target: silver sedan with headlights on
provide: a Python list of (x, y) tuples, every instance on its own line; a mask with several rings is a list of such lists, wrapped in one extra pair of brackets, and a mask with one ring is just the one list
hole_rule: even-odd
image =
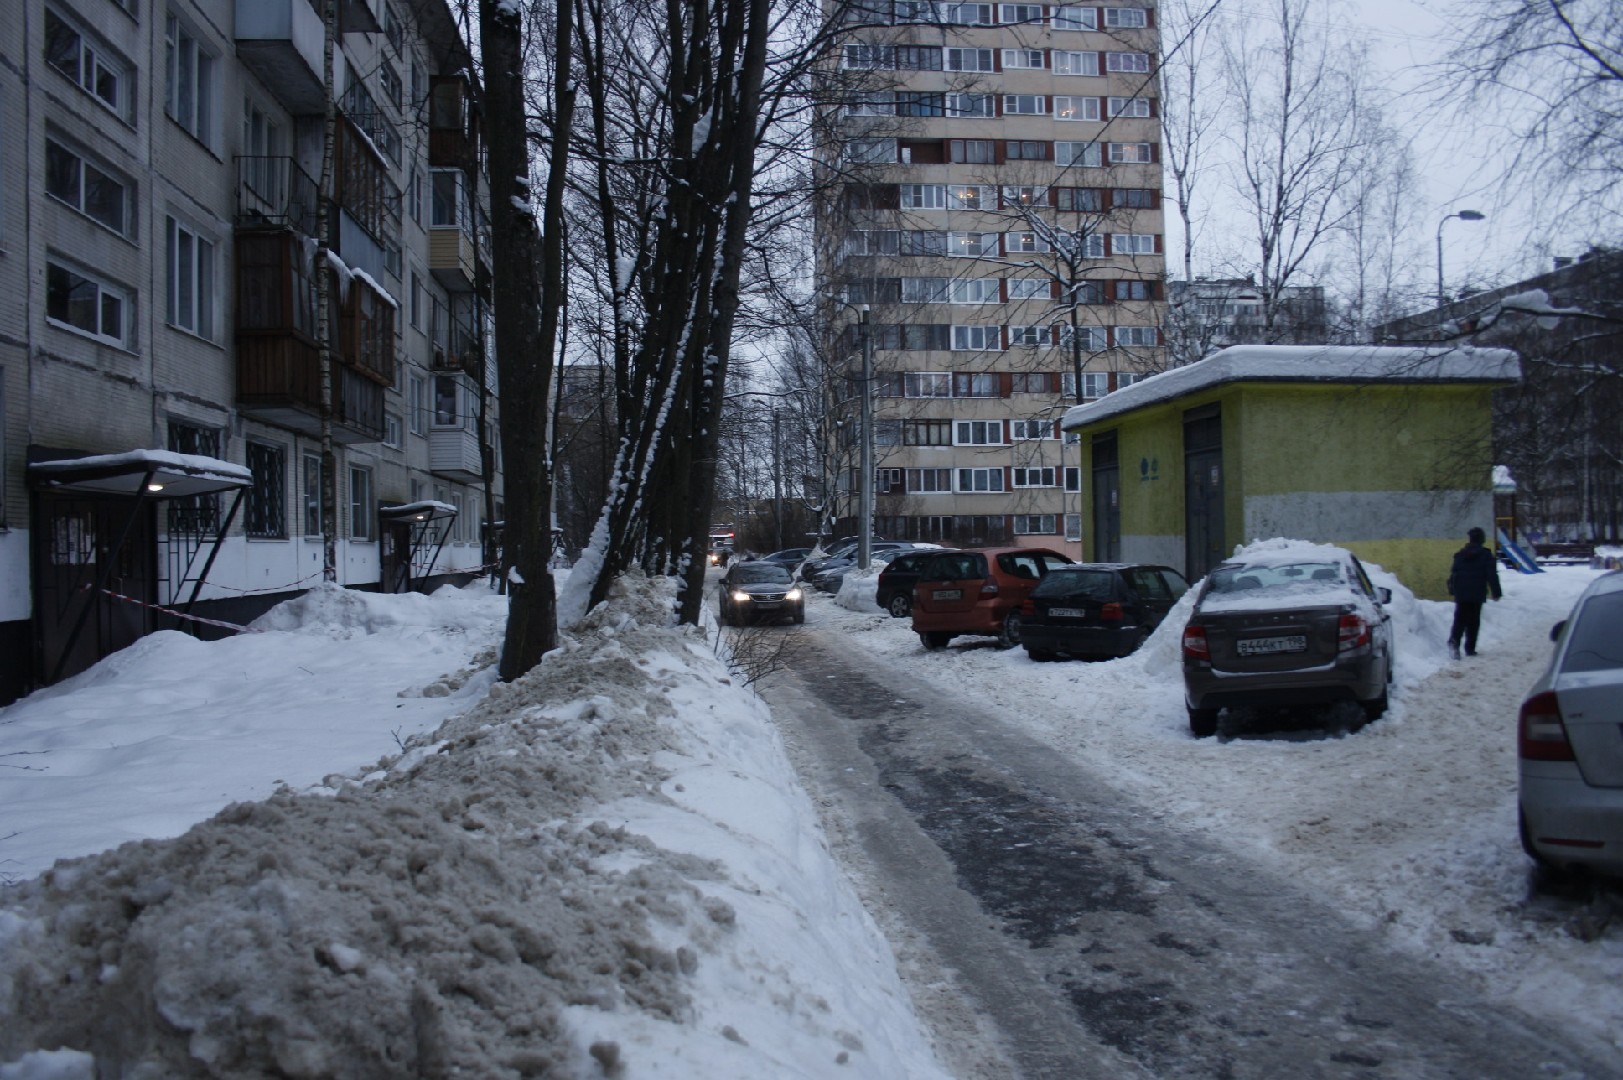
[(723, 626), (769, 619), (776, 621), (787, 618), (798, 624), (805, 622), (803, 591), (794, 581), (790, 570), (778, 564), (761, 561), (735, 562), (721, 578), (719, 585), (719, 618)]
[(1520, 834), (1524, 849), (1537, 863), (1558, 872), (1581, 868), (1623, 877), (1623, 570), (1598, 576), (1578, 599), (1569, 617), (1550, 632), (1555, 645), (1549, 664), (1521, 706), (1518, 729)]
[(1235, 706), (1260, 708), (1326, 705), (1338, 701), (1356, 701), (1370, 720), (1385, 712), (1394, 656), (1388, 589), (1374, 587), (1360, 562), (1347, 550), (1326, 545), (1300, 545), (1237, 557), (1218, 566), (1207, 577), (1183, 633), (1183, 671), (1190, 732), (1198, 738), (1216, 734), (1220, 708)]

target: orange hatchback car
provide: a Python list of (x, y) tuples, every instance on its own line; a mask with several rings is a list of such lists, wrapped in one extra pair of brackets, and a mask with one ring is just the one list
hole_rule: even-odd
[(996, 635), (1001, 647), (1011, 647), (1019, 643), (1020, 610), (1034, 586), (1051, 567), (1073, 563), (1069, 557), (1046, 548), (998, 547), (943, 552), (923, 566), (914, 593), (911, 622), (926, 649), (940, 649), (958, 635)]

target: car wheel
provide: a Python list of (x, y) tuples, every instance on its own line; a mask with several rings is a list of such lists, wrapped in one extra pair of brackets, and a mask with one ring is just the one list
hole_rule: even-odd
[(920, 632), (919, 637), (925, 649), (930, 650), (936, 650), (946, 647), (950, 641), (952, 635), (942, 632)]
[(911, 599), (907, 594), (897, 593), (888, 598), (887, 609), (892, 618), (906, 618), (910, 616), (911, 610)]
[(1212, 708), (1199, 709), (1191, 707), (1187, 709), (1189, 726), (1192, 736), (1196, 738), (1207, 738), (1216, 734), (1218, 727), (1218, 709)]
[(797, 625), (804, 624), (805, 620), (805, 613), (803, 607), (798, 607), (793, 613), (793, 623)]
[(1020, 643), (1020, 613), (1016, 610), (1006, 614), (1001, 622), (998, 637), (998, 645), (1003, 648), (1010, 648)]

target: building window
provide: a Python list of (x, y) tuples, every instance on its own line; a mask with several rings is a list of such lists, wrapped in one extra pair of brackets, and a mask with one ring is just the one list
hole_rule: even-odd
[(1046, 347), (1052, 344), (1052, 327), (1045, 325), (1021, 326), (1011, 325), (1008, 329), (1010, 348), (1025, 347)]
[(1003, 95), (1003, 111), (1005, 115), (1047, 115), (1047, 98), (1043, 95), (1031, 95)]
[(953, 438), (953, 444), (957, 447), (1001, 447), (1003, 443), (1003, 421), (958, 421), (955, 429), (959, 431)]
[(1046, 202), (1046, 188), (1033, 185), (1006, 185), (1001, 188), (1002, 204), (1005, 209), (1012, 209), (1041, 205)]
[(372, 471), (366, 468), (350, 467), (349, 472), (350, 516), (350, 537), (356, 540), (373, 540), (372, 524), (374, 515), (372, 488)]
[(1055, 204), (1058, 209), (1079, 212), (1101, 212), (1103, 208), (1103, 198), (1099, 189), (1089, 188), (1059, 187), (1055, 189)]
[(1104, 23), (1107, 28), (1143, 28), (1148, 25), (1146, 9), (1136, 8), (1112, 8), (1108, 7), (1103, 9), (1104, 13)]
[(1118, 389), (1123, 389), (1139, 381), (1143, 376), (1138, 373), (1132, 372), (1118, 372), (1116, 375)]
[(846, 102), (845, 111), (847, 116), (887, 116), (895, 114), (894, 95), (890, 92), (876, 92), (855, 95)]
[(1004, 23), (1039, 23), (1043, 17), (1043, 6), (1039, 4), (1002, 4), (1000, 11), (1000, 21)]
[(1053, 71), (1057, 75), (1065, 75), (1097, 77), (1100, 73), (1099, 56), (1097, 52), (1090, 51), (1056, 50), (1052, 54)]
[(1054, 145), (1054, 160), (1057, 167), (1099, 167), (1102, 162), (1100, 145), (1096, 142), (1088, 141), (1056, 141)]
[(881, 468), (876, 470), (875, 481), (875, 490), (880, 494), (901, 493), (904, 489), (904, 470), (900, 468)]
[(1154, 254), (1156, 249), (1155, 234), (1111, 234), (1111, 250), (1114, 255), (1129, 255)]
[(1053, 8), (1050, 25), (1053, 30), (1091, 31), (1097, 30), (1097, 7), (1062, 6)]
[(319, 453), (307, 452), (302, 457), (303, 516), (302, 525), (302, 535), (308, 537), (324, 537), (322, 506), (322, 457)]
[(408, 421), (410, 433), (421, 436), (427, 433), (427, 382), (424, 376), (413, 374), (408, 379)]
[(171, 12), (166, 19), (165, 48), (165, 105), (167, 114), (196, 139), (208, 146), (212, 143), (215, 108), (215, 58), (179, 18)]
[[(1107, 328), (1096, 326), (1074, 327), (1074, 334), (1079, 340), (1082, 351), (1089, 353), (1104, 352), (1109, 346)], [(1069, 326), (1061, 326), (1061, 347), (1067, 349), (1072, 348), (1073, 336), (1073, 328)]]
[(384, 98), (392, 104), (398, 111), (402, 106), (404, 93), (402, 81), (398, 73), (393, 66), (386, 61), (381, 61), (379, 67), (379, 86)]
[(46, 191), (50, 195), (119, 234), (128, 235), (130, 228), (130, 191), (127, 184), (91, 161), (48, 138), (46, 144)]
[(940, 8), (942, 22), (951, 25), (980, 26), (993, 25), (996, 21), (994, 17), (994, 5), (989, 3), (947, 3)]
[(466, 200), (464, 194), (464, 174), (459, 169), (435, 169), (430, 171), (430, 228), (463, 228), (467, 219)]
[(994, 233), (953, 233), (948, 235), (945, 253), (950, 256), (961, 257), (977, 257), (996, 256), (998, 252), (998, 235)]
[(999, 379), (997, 373), (985, 372), (978, 373), (964, 372), (955, 372), (953, 376), (953, 396), (961, 398), (994, 398), (1000, 396)]
[(951, 470), (946, 468), (931, 468), (927, 469), (906, 469), (906, 492), (911, 493), (946, 493), (951, 491)]
[(949, 162), (956, 163), (991, 164), (996, 162), (995, 140), (976, 140), (954, 139), (949, 141)]
[(999, 328), (995, 326), (967, 326), (959, 325), (952, 327), (952, 349), (956, 351), (985, 351), (999, 348), (1000, 341)]
[(896, 92), (894, 96), (894, 111), (896, 116), (932, 118), (944, 116), (946, 111), (945, 94), (940, 92)]
[(1115, 283), (1114, 296), (1117, 301), (1141, 301), (1153, 299), (1154, 283), (1149, 281), (1135, 280), (1120, 280)]
[[(172, 535), (187, 534), (194, 535), (211, 534), (218, 530), (220, 519), (220, 499), (218, 494), (184, 496), (167, 502), (168, 529)], [(207, 428), (177, 420), (170, 420), (168, 426), (168, 449), (174, 453), (214, 458), (221, 458), (221, 433), (219, 429)]]
[(213, 336), (214, 288), (214, 245), (171, 217), (166, 220), (166, 277), (168, 292), (168, 321), (171, 325), (210, 340)]
[(906, 372), (904, 376), (904, 398), (947, 398), (952, 396), (952, 374), (944, 372)]
[(1056, 487), (1056, 469), (1052, 467), (1016, 467), (1011, 470), (1012, 486), (1016, 488)]
[(1045, 54), (1043, 49), (1008, 48), (1001, 50), (1002, 65), (1004, 70), (1040, 70), (1046, 66), (1044, 62)]
[(1049, 374), (1044, 372), (1016, 372), (1011, 374), (1011, 393), (1020, 394), (1047, 394), (1051, 392), (1051, 382)]
[(1047, 143), (1042, 141), (1023, 140), (1017, 141), (1011, 140), (1006, 142), (1006, 160), (1012, 161), (1023, 160), (1047, 160), (1049, 156)]
[(1027, 514), (1023, 515), (1013, 515), (1013, 532), (1017, 535), (1050, 535), (1056, 533), (1057, 515), (1049, 514)]
[(460, 415), (457, 377), (452, 375), (434, 376), (433, 424), (437, 427), (453, 427), (460, 426)]
[(879, 164), (894, 163), (897, 159), (897, 145), (895, 139), (881, 138), (849, 139), (844, 146), (845, 161), (861, 164)]
[(280, 446), (249, 440), (245, 446), (246, 463), (252, 475), (252, 482), (245, 501), (244, 531), (248, 537), (285, 539), (287, 533), (285, 510), (285, 450)]
[(1102, 372), (1086, 372), (1082, 374), (1083, 384), (1083, 391), (1082, 396), (1084, 400), (1093, 400), (1104, 396), (1109, 392), (1108, 373)]
[[(1080, 483), (1081, 469), (1073, 466), (1064, 468), (1064, 491), (1072, 493), (1081, 491)], [(1073, 433), (1069, 433), (1067, 437), (1067, 445), (1080, 445), (1080, 439)]]
[(985, 278), (983, 279), (957, 280), (951, 281), (948, 292), (950, 304), (987, 304), (1000, 302), (1000, 278)]
[(950, 93), (945, 97), (948, 114), (953, 116), (990, 118), (995, 116), (995, 95), (984, 93)]
[(911, 446), (951, 446), (951, 422), (946, 420), (905, 421), (902, 430), (903, 445)]
[(1050, 282), (1043, 278), (1030, 278), (1007, 280), (1008, 298), (1011, 302), (1016, 301), (1034, 299), (1048, 299), (1050, 295)]
[(1147, 53), (1135, 52), (1107, 52), (1105, 56), (1106, 62), (1105, 67), (1107, 72), (1146, 73), (1150, 72), (1150, 60)]
[(989, 185), (951, 185), (946, 188), (949, 209), (977, 210), (988, 210), (995, 209), (995, 188)]
[(956, 491), (964, 493), (1004, 492), (1004, 469), (995, 467), (993, 468), (961, 468), (956, 470), (958, 482)]
[(901, 208), (910, 210), (933, 209), (944, 209), (946, 205), (946, 187), (940, 184), (901, 184), (899, 190)]
[(1112, 189), (1111, 196), (1112, 207), (1121, 208), (1150, 209), (1156, 206), (1156, 192), (1152, 189)]
[(1150, 99), (1143, 97), (1119, 97), (1113, 96), (1108, 98), (1108, 115), (1113, 118), (1118, 116), (1127, 117), (1141, 117), (1146, 118), (1152, 115)]
[(384, 415), (384, 426), (383, 445), (396, 449), (401, 448), (403, 436), (401, 417), (396, 413), (386, 411)]
[(950, 47), (943, 49), (945, 69), (949, 71), (990, 73), (995, 70), (994, 50), (989, 48), (973, 48)]
[[(1114, 328), (1114, 343), (1119, 347), (1146, 346), (1154, 346), (1158, 344), (1158, 335), (1157, 328), (1150, 326), (1118, 326)], [(1118, 380), (1118, 385), (1124, 385)]]
[(938, 46), (899, 45), (895, 47), (895, 67), (900, 70), (938, 71), (943, 69), (943, 48)]
[(874, 445), (887, 447), (900, 445), (901, 437), (901, 422), (897, 420), (879, 420), (875, 422), (874, 435)]
[(937, 277), (900, 278), (900, 298), (902, 303), (939, 303), (946, 302), (949, 279)]
[[(1006, 233), (1005, 240), (1006, 249), (1009, 254), (1045, 253), (1051, 250), (1049, 242), (1046, 238), (1035, 233), (1027, 232)], [(1042, 291), (1046, 296), (1046, 288)]]
[(45, 13), (45, 59), (52, 66), (121, 117), (129, 114), (128, 65), (115, 59), (100, 45), (91, 43), (78, 29), (48, 8)]
[(1153, 162), (1153, 153), (1152, 144), (1145, 142), (1136, 143), (1109, 143), (1109, 159), (1112, 164), (1147, 164)]
[(51, 322), (78, 331), (105, 343), (120, 347), (126, 347), (129, 327), (129, 294), (121, 288), (54, 262), (47, 262), (46, 316)]
[[(1047, 440), (1054, 437), (1054, 426), (1052, 421), (1039, 419), (1011, 420), (1011, 441)], [(1017, 479), (1016, 486), (1021, 486)]]
[(1091, 96), (1054, 96), (1053, 101), (1053, 115), (1056, 120), (1069, 121), (1096, 121), (1100, 120), (1099, 98)]

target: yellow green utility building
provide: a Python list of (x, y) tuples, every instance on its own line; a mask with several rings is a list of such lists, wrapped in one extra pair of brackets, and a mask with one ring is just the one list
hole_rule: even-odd
[(1279, 537), (1337, 544), (1390, 571), (1422, 597), (1443, 598), (1450, 559), (1472, 525), (1493, 531), (1491, 391), (1520, 378), (1517, 354), (1504, 349), (1246, 345), (1231, 347), (1191, 365), (1158, 374), (1067, 412), (1061, 426), (1080, 441), (1084, 558), (1099, 561), (1145, 561), (1180, 567), (1195, 581), (1244, 542)]

